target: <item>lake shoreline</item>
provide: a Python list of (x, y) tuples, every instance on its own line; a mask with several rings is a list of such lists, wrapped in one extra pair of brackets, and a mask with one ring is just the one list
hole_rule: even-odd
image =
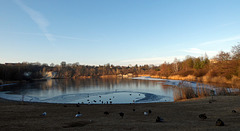
[[(214, 102), (208, 103), (211, 97), (207, 97), (195, 99), (189, 99), (184, 101), (178, 102), (147, 103), (141, 104), (116, 104), (108, 105), (104, 104), (102, 105), (98, 104), (92, 105), (79, 105), (79, 108), (74, 104), (63, 104), (41, 103), (35, 103), (15, 101), (0, 99), (0, 116), (1, 114), (0, 124), (1, 130), (137, 130), (190, 130), (238, 130), (240, 127), (239, 123), (240, 119), (240, 104), (239, 102), (240, 96), (214, 96)], [(224, 121), (226, 126), (220, 127), (215, 126), (215, 121), (219, 118)], [(208, 118), (203, 121), (197, 116), (205, 112)], [(157, 123), (155, 122), (157, 115), (164, 119), (164, 123)], [(84, 115), (78, 119), (74, 117), (78, 111)], [(144, 117), (143, 112), (150, 110), (153, 112), (149, 115)], [(122, 119), (119, 115), (120, 111), (126, 113)], [(45, 117), (39, 115), (44, 112), (47, 112), (47, 116)], [(108, 111), (109, 115), (104, 115), (104, 111)], [(232, 113), (232, 110), (236, 110), (237, 113)], [(135, 112), (132, 110), (135, 109)]]

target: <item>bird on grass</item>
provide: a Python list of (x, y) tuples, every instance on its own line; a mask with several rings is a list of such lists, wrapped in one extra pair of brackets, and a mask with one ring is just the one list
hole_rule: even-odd
[(83, 115), (79, 112), (75, 115), (75, 117), (79, 117)]
[(107, 111), (104, 112), (105, 115), (109, 115), (109, 112)]
[(125, 113), (121, 112), (119, 114), (123, 119), (124, 114)]
[(144, 112), (144, 115), (147, 116), (148, 114), (148, 112)]
[(236, 110), (232, 110), (232, 113), (236, 113)]
[(135, 112), (135, 109), (132, 110)]
[(153, 112), (150, 110), (147, 112), (150, 114)]
[(48, 113), (44, 112), (39, 116), (46, 116), (47, 114)]
[(163, 122), (164, 119), (158, 116), (157, 115), (156, 122)]
[(203, 120), (207, 119), (207, 117), (205, 113), (204, 114), (200, 114), (199, 117), (199, 118)]
[(76, 104), (76, 107), (79, 107), (80, 105), (80, 103)]
[(216, 122), (216, 126), (224, 126), (224, 122), (220, 119), (219, 118)]

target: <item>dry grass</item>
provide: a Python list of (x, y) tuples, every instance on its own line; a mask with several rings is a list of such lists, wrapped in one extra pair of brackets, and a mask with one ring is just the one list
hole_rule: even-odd
[[(57, 130), (86, 130), (90, 131), (103, 130), (109, 131), (118, 130), (131, 130), (135, 131), (160, 130), (216, 130), (214, 131), (229, 130), (236, 131), (240, 129), (240, 113), (239, 96), (216, 96), (214, 98), (215, 102), (209, 103), (210, 97), (207, 97), (193, 100), (193, 99), (181, 102), (176, 102), (154, 103), (148, 104), (104, 105), (80, 105), (80, 107), (76, 107), (75, 105), (51, 104), (43, 103), (27, 103), (21, 104), (17, 102), (8, 101), (0, 99), (0, 129), (4, 131), (5, 130), (44, 130), (48, 131)], [(215, 121), (219, 118), (224, 121), (226, 126), (221, 127), (215, 126)], [(203, 121), (197, 116), (205, 112), (208, 118)], [(164, 119), (164, 123), (157, 123), (155, 122), (157, 115)], [(147, 116), (142, 115), (144, 111), (148, 111), (149, 109), (153, 110), (151, 114)], [(78, 118), (73, 117), (79, 110), (83, 115), (82, 117)], [(45, 110), (48, 116), (44, 117), (39, 116)], [(124, 112), (125, 114), (123, 118), (119, 116), (118, 112)], [(110, 114), (107, 116), (102, 113), (109, 110)], [(236, 110), (238, 113), (232, 113), (232, 110)], [(135, 108), (135, 113), (131, 110)]]
[(174, 92), (174, 100), (176, 101), (184, 99), (189, 99), (193, 98), (200, 97), (210, 96), (210, 89), (207, 88), (201, 85), (197, 85), (197, 86), (196, 90), (194, 90), (189, 82), (181, 81), (183, 82), (180, 82), (176, 87), (175, 85)]

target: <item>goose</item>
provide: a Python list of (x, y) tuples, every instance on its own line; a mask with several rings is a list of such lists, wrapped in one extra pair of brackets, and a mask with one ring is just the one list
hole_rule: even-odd
[(153, 112), (150, 110), (147, 112), (150, 114)]
[(164, 118), (163, 120), (162, 118), (158, 116), (157, 115), (156, 122), (163, 122)]
[(105, 115), (109, 115), (109, 112), (107, 111), (104, 112)]
[(199, 118), (203, 120), (207, 119), (207, 117), (205, 113), (204, 114), (200, 114), (199, 117)]
[(75, 115), (75, 117), (79, 117), (83, 115), (79, 112)]
[(219, 118), (216, 122), (216, 126), (224, 126), (224, 122), (220, 119)]
[(125, 113), (121, 112), (119, 114), (123, 119), (124, 114)]

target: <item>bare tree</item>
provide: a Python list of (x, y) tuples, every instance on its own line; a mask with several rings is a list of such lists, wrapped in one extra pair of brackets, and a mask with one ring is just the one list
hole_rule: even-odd
[(215, 57), (218, 61), (226, 61), (231, 60), (231, 57), (229, 52), (220, 51)]
[[(236, 60), (240, 59), (240, 44), (237, 45), (233, 46), (232, 45), (232, 50), (231, 51), (233, 55), (232, 58), (234, 59), (238, 59)], [(239, 43), (239, 42), (238, 41), (238, 43)]]

